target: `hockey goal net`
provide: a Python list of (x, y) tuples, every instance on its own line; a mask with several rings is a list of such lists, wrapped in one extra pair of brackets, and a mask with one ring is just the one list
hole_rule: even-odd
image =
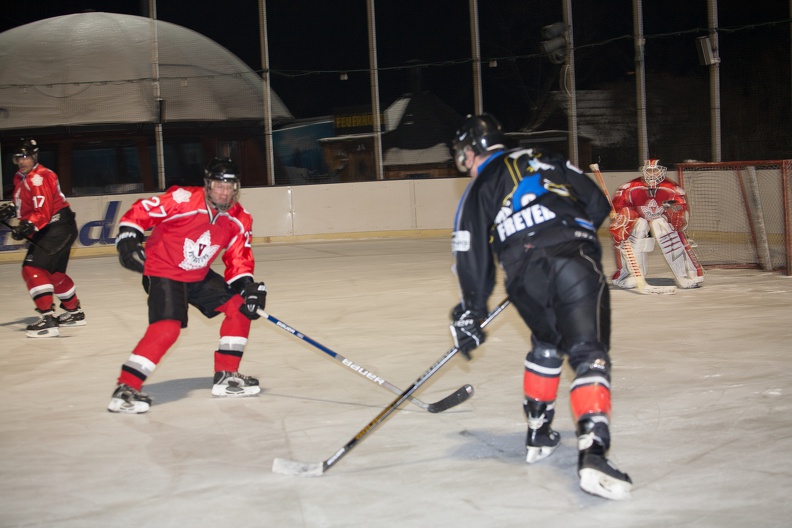
[(792, 160), (767, 160), (711, 163), (685, 163), (677, 165), (679, 183), (685, 189), (689, 201), (690, 217), (687, 234), (698, 246), (695, 251), (704, 267), (755, 268), (766, 270), (782, 270), (788, 275), (792, 275), (792, 198), (790, 194), (790, 179), (792, 175)]

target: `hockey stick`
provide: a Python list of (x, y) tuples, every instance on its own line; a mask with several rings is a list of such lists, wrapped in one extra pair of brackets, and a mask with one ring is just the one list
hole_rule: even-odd
[[(406, 390), (381, 412), (349, 441), (328, 459), (319, 463), (303, 463), (276, 457), (273, 461), (272, 472), (280, 474), (298, 476), (319, 476), (325, 473), (378, 426), (434, 374), (458, 352), (460, 348), (454, 347), (447, 352), (444, 356), (433, 365)], [(510, 300), (506, 299), (497, 307), (493, 310), (481, 324), (480, 328), (484, 328), (502, 311), (508, 306)]]
[[(389, 390), (395, 394), (401, 394), (402, 390), (360, 365), (333, 351), (260, 309), (258, 314), (286, 331), (317, 348), (350, 369), (356, 372), (366, 379)], [(414, 397), (410, 397), (410, 402), (431, 413), (438, 413), (449, 409), (467, 400), (474, 392), (472, 385), (466, 384), (450, 395), (434, 403), (426, 403)]]
[[(647, 283), (638, 263), (629, 240), (625, 239), (620, 245), (620, 249), (624, 258), (624, 262), (635, 281), (637, 291), (642, 294), (673, 294), (677, 291), (675, 286), (654, 286)], [(590, 168), (595, 175), (599, 185), (602, 191), (605, 195), (611, 207), (611, 221), (617, 216), (612, 200), (608, 192), (601, 172), (600, 171), (598, 164), (590, 164)]]
[[(46, 254), (52, 256), (55, 254), (43, 248), (37, 244), (30, 238), (25, 237), (23, 240), (29, 243), (33, 246), (44, 252)], [(12, 232), (15, 228), (15, 227), (9, 224), (6, 220), (2, 220), (2, 224), (9, 228)]]

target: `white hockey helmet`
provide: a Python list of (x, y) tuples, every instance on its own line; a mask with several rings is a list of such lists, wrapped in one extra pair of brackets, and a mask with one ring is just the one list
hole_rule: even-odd
[(643, 175), (644, 180), (650, 188), (656, 188), (665, 178), (667, 167), (658, 164), (659, 160), (657, 159), (649, 159), (640, 169)]

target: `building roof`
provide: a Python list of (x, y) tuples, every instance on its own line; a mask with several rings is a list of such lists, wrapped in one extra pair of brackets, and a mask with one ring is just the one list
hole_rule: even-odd
[[(0, 129), (38, 128), (52, 126), (121, 123), (156, 123), (162, 114), (163, 122), (249, 120), (263, 120), (263, 79), (228, 50), (200, 34), (178, 25), (137, 16), (99, 12), (91, 12), (56, 17), (38, 21), (0, 33)], [(280, 98), (272, 91), (272, 120), (277, 123), (294, 119)], [(157, 93), (164, 102), (161, 111), (157, 101)], [(158, 71), (159, 83), (154, 82)]]

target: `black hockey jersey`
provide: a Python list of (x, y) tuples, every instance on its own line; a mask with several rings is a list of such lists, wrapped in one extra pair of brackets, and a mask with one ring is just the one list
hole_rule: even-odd
[(455, 257), (455, 271), (458, 276), (464, 308), (486, 313), (486, 302), (493, 290), (495, 278), (493, 252), (506, 267), (532, 249), (554, 245), (577, 239), (597, 242), (596, 232), (611, 210), (607, 198), (591, 179), (567, 160), (536, 149), (514, 149), (495, 152), (478, 169), (478, 175), (471, 181), (461, 199), (456, 213), (452, 244)]

